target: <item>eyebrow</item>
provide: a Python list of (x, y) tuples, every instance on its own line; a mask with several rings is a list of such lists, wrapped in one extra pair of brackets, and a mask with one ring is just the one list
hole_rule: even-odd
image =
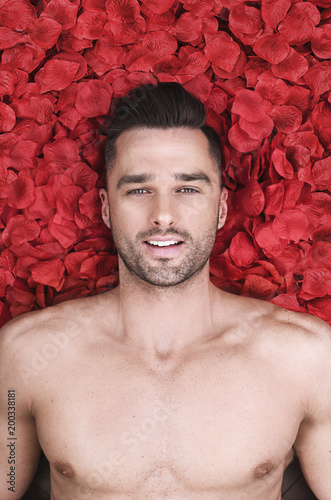
[[(154, 179), (154, 175), (148, 174), (131, 174), (133, 175), (126, 174), (119, 179), (116, 185), (116, 188), (119, 189), (124, 185), (129, 184), (139, 184), (151, 181)], [(202, 181), (211, 186), (211, 181), (209, 177), (205, 173), (201, 172), (195, 173), (176, 173), (174, 176), (175, 180), (180, 181), (187, 182), (198, 181)]]
[(131, 174), (133, 175), (126, 174), (119, 179), (116, 185), (116, 188), (119, 189), (124, 185), (129, 184), (138, 184), (147, 182), (152, 180), (153, 176), (149, 174)]
[(202, 181), (210, 185), (211, 185), (211, 181), (210, 179), (205, 173), (201, 172), (196, 172), (198, 173), (179, 173), (175, 174), (175, 179), (181, 181), (187, 182), (198, 181)]

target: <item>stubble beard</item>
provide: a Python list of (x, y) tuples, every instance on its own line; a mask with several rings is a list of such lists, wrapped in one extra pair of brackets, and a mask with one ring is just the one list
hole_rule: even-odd
[(133, 243), (128, 239), (124, 235), (119, 228), (112, 224), (111, 218), (109, 218), (110, 226), (117, 251), (127, 270), (136, 277), (151, 285), (158, 287), (172, 287), (180, 284), (199, 274), (208, 262), (211, 253), (216, 239), (219, 211), (217, 217), (213, 225), (201, 235), (198, 239), (194, 241), (191, 235), (186, 231), (180, 231), (174, 228), (170, 228), (166, 231), (166, 235), (174, 235), (185, 241), (185, 257), (176, 265), (170, 262), (174, 259), (166, 258), (158, 258), (156, 262), (152, 264), (145, 258), (141, 246), (143, 241), (151, 240), (153, 236), (163, 236), (164, 234), (158, 229), (138, 233)]

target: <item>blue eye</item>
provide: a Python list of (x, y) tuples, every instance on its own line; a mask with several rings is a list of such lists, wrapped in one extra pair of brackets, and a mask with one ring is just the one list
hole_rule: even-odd
[(180, 191), (185, 193), (188, 194), (192, 194), (199, 193), (199, 191), (193, 188), (181, 188)]
[(129, 194), (138, 195), (145, 194), (147, 191), (145, 189), (141, 188), (137, 188), (137, 189), (132, 190), (127, 193), (127, 194), (131, 195)]

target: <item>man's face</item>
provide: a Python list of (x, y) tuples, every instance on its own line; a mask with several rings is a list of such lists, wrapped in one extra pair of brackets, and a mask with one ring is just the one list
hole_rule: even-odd
[(140, 128), (124, 132), (118, 137), (116, 159), (108, 179), (108, 190), (101, 190), (102, 210), (103, 219), (107, 226), (111, 228), (119, 256), (129, 271), (148, 283), (159, 286), (169, 286), (176, 285), (197, 274), (207, 263), (215, 241), (217, 228), (223, 227), (226, 215), (226, 189), (220, 189), (219, 173), (208, 150), (208, 141), (201, 131), (177, 128), (164, 130)]

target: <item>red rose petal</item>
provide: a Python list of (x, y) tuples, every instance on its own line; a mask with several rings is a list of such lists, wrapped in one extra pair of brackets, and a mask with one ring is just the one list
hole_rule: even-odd
[(253, 180), (248, 183), (246, 187), (238, 192), (238, 199), (237, 197), (238, 206), (242, 213), (248, 216), (254, 216), (258, 215), (262, 212), (264, 205), (265, 200), (263, 192), (257, 181)]
[(245, 131), (240, 128), (239, 123), (237, 123), (231, 127), (229, 131), (228, 138), (231, 145), (240, 152), (247, 153), (256, 149), (260, 147), (261, 143), (261, 140), (254, 139), (249, 136)]
[(174, 34), (177, 39), (181, 42), (187, 43), (188, 42), (192, 42), (198, 38), (202, 31), (202, 19), (196, 16), (189, 12), (184, 12), (178, 19), (175, 25), (174, 30)]
[(293, 168), (290, 162), (287, 160), (285, 151), (281, 149), (277, 148), (276, 147), (272, 154), (271, 158), (271, 162), (275, 168), (278, 173), (283, 177), (287, 179), (288, 178), (292, 178), (293, 174)]
[(311, 89), (314, 95), (320, 95), (327, 91), (331, 89), (331, 61), (324, 61), (314, 65), (303, 75), (304, 79), (308, 85)]
[(286, 38), (291, 45), (298, 45), (306, 43), (311, 40), (315, 25), (319, 24), (320, 20), (320, 14), (317, 8), (309, 2), (298, 2), (292, 6), (285, 18), (278, 27), (278, 31)]
[[(241, 51), (237, 60), (234, 66), (234, 67), (233, 71), (229, 72), (225, 71), (219, 67), (214, 65), (212, 65), (213, 70), (215, 74), (218, 78), (231, 80), (236, 78), (242, 74), (246, 66), (247, 60), (246, 56), (245, 56), (244, 52)], [(225, 82), (230, 86), (231, 86), (231, 82)], [(239, 87), (242, 88), (242, 85)]]
[(37, 45), (43, 49), (49, 49), (55, 45), (62, 30), (62, 26), (56, 20), (49, 18), (45, 17), (41, 17), (36, 19), (29, 24), (27, 30), (30, 37), (33, 42)]
[(218, 113), (221, 113), (226, 109), (228, 101), (228, 98), (225, 92), (220, 89), (216, 87), (213, 87), (210, 92), (208, 98), (207, 103), (207, 107), (211, 108)]
[(79, 197), (83, 194), (83, 190), (77, 186), (69, 186), (63, 189), (62, 189), (55, 201), (57, 210), (61, 217), (70, 220), (75, 220), (75, 214), (78, 209), (78, 201)]
[(271, 300), (271, 304), (272, 303), (288, 310), (299, 312), (304, 312), (303, 308), (300, 305), (297, 299), (296, 295), (285, 294), (281, 294)]
[(28, 140), (23, 140), (22, 138), (10, 147), (10, 156), (17, 170), (21, 170), (27, 168), (34, 168), (36, 164), (36, 155), (38, 150), (38, 146), (35, 142)]
[(263, 223), (257, 227), (254, 233), (254, 238), (257, 243), (263, 250), (267, 257), (272, 257), (281, 255), (288, 242), (284, 239), (280, 239), (274, 230), (272, 222)]
[(85, 163), (79, 162), (75, 163), (65, 171), (65, 175), (70, 178), (74, 185), (78, 186), (84, 190), (84, 191), (88, 191), (92, 190), (95, 186), (96, 182), (98, 178), (98, 174), (89, 167)]
[(17, 43), (18, 43), (21, 38), (21, 34), (14, 31), (6, 27), (0, 26), (0, 50), (7, 49), (12, 47)]
[(27, 0), (7, 0), (0, 10), (0, 24), (16, 31), (24, 31), (28, 27), (31, 22), (35, 20), (36, 16), (36, 12), (31, 2)]
[(79, 80), (85, 76), (87, 72), (87, 63), (84, 57), (77, 53), (67, 52), (60, 52), (54, 56), (53, 60), (65, 60), (70, 62), (74, 62), (79, 64), (79, 67), (75, 76), (73, 80), (75, 80), (73, 81)]
[(54, 111), (54, 107), (48, 98), (32, 97), (30, 99), (30, 108), (36, 121), (41, 124), (41, 123), (50, 122), (52, 115)]
[(280, 79), (275, 77), (271, 71), (267, 71), (258, 76), (258, 81), (255, 87), (255, 90), (258, 91), (261, 96), (275, 105), (279, 105), (284, 103), (285, 99), (288, 94), (288, 87), (284, 81)]
[(327, 322), (331, 325), (331, 298), (324, 297), (326, 298), (321, 298), (309, 301), (307, 305), (309, 312), (314, 315), (322, 319)]
[(331, 295), (331, 270), (326, 268), (321, 268), (319, 269), (307, 269), (304, 273), (304, 278), (302, 284), (302, 290), (307, 293), (314, 297), (322, 297), (326, 295)]
[(158, 32), (149, 33), (145, 35), (142, 41), (142, 46), (152, 51), (156, 56), (161, 58), (169, 56), (173, 54), (176, 50), (178, 45), (176, 39), (166, 31), (156, 31)]
[(282, 207), (285, 192), (283, 182), (267, 186), (264, 192), (265, 198), (265, 204), (264, 213), (271, 215), (275, 215), (279, 214)]
[(242, 291), (242, 295), (247, 296), (264, 299), (267, 300), (274, 296), (275, 292), (279, 287), (279, 285), (273, 283), (269, 280), (261, 276), (255, 275), (250, 275), (245, 278), (245, 282)]
[(263, 59), (264, 59), (272, 64), (278, 64), (284, 60), (288, 56), (290, 48), (289, 44), (284, 36), (277, 34), (262, 37), (255, 43), (253, 49), (256, 54)]
[(316, 56), (322, 59), (331, 59), (331, 26), (326, 24), (319, 27), (314, 30), (311, 42), (311, 46), (313, 51)]
[(253, 243), (251, 238), (246, 233), (242, 232), (238, 232), (231, 241), (229, 249), (229, 254), (235, 264), (240, 267), (247, 267), (253, 263), (258, 257), (258, 252), (255, 247)]
[(0, 101), (0, 132), (8, 132), (14, 127), (16, 122), (16, 118), (14, 110), (8, 105), (3, 102)]
[(239, 125), (241, 129), (247, 133), (252, 139), (256, 139), (261, 140), (267, 137), (271, 134), (274, 127), (274, 122), (270, 117), (266, 115), (264, 119), (257, 123), (250, 122), (241, 117), (240, 117), (239, 121)]
[(80, 270), (82, 263), (88, 258), (92, 256), (93, 256), (93, 252), (89, 251), (77, 251), (79, 252), (68, 253), (64, 260), (64, 264), (69, 274), (70, 275), (77, 276), (77, 275)]
[(35, 302), (35, 297), (33, 293), (29, 291), (18, 289), (15, 287), (11, 287), (8, 291), (6, 295), (6, 299), (10, 305), (10, 313), (13, 318), (20, 315), (30, 311), (32, 309)]
[[(297, 108), (303, 113), (309, 109), (311, 101), (311, 93), (307, 88), (297, 86), (293, 86), (288, 89), (284, 104), (295, 106)], [(273, 103), (276, 104), (283, 104), (281, 103)]]
[(3, 69), (0, 69), (0, 97), (4, 97), (3, 96), (8, 94), (8, 95), (12, 94), (15, 90), (15, 85), (17, 81), (17, 75), (15, 71)]
[(32, 67), (33, 55), (31, 50), (26, 46), (18, 46), (11, 48), (9, 48), (3, 51), (2, 58), (2, 63), (8, 65), (12, 68), (20, 69), (28, 72), (32, 71)]
[(49, 162), (53, 162), (60, 166), (65, 168), (70, 166), (74, 163), (80, 161), (79, 151), (76, 142), (70, 139), (66, 138), (61, 138), (51, 143), (46, 144), (43, 149), (44, 157), (45, 161)]
[(284, 19), (287, 13), (291, 6), (291, 0), (262, 0), (262, 10), (261, 8), (262, 17), (266, 24), (271, 27), (276, 28), (280, 21)]
[(26, 220), (23, 215), (15, 215), (9, 220), (6, 228), (3, 233), (3, 238), (8, 237), (12, 244), (18, 246), (25, 242), (35, 240), (33, 239), (37, 238), (40, 232), (40, 226), (36, 221), (32, 220)]
[(15, 279), (12, 273), (9, 271), (5, 269), (0, 268), (0, 296), (4, 298), (7, 286), (9, 286), (13, 285)]
[(48, 226), (51, 233), (59, 242), (64, 248), (68, 248), (74, 245), (78, 241), (81, 234), (81, 229), (76, 226), (75, 222), (64, 219), (58, 215), (54, 215), (49, 222)]
[(78, 277), (83, 278), (91, 278), (96, 279), (109, 274), (115, 270), (117, 266), (117, 256), (109, 256), (95, 255), (83, 261)]
[(226, 32), (220, 32), (216, 34), (205, 34), (205, 39), (206, 43), (204, 51), (205, 54), (211, 63), (217, 66), (225, 71), (230, 72), (234, 69), (236, 61), (237, 61), (241, 51), (239, 45), (235, 42), (232, 39)]
[(256, 92), (244, 89), (239, 91), (238, 92), (235, 97), (232, 108), (232, 112), (240, 116), (246, 120), (255, 123), (261, 122), (266, 116), (262, 98), (260, 94)]
[(253, 34), (257, 32), (261, 29), (262, 25), (262, 21), (260, 12), (257, 8), (248, 6), (242, 3), (235, 6), (230, 10), (229, 19), (229, 25), (231, 30), (233, 28), (241, 33)]
[(93, 46), (93, 44), (91, 40), (84, 38), (80, 39), (72, 34), (70, 31), (66, 30), (61, 33), (57, 42), (57, 46), (58, 50), (70, 52), (70, 51), (77, 52)]
[(324, 190), (331, 189), (331, 155), (319, 161), (316, 161), (312, 169), (312, 175), (316, 188), (320, 190)]
[(80, 66), (78, 62), (72, 61), (54, 59), (47, 62), (41, 70), (37, 73), (35, 77), (37, 81), (41, 88), (41, 93), (47, 92), (50, 90), (56, 90), (58, 91), (66, 88), (75, 78)]
[(276, 128), (281, 132), (287, 134), (295, 132), (300, 126), (302, 121), (302, 114), (298, 109), (292, 106), (281, 105), (283, 106), (275, 106), (268, 112), (273, 119)]
[(153, 12), (153, 13), (158, 14), (162, 14), (169, 10), (174, 3), (175, 0), (142, 0), (142, 4)]
[(102, 61), (102, 62), (107, 64), (107, 70), (109, 70), (121, 67), (123, 64), (123, 60), (126, 54), (122, 47), (117, 47), (113, 46), (109, 40), (104, 36), (97, 40), (95, 47), (95, 53), (96, 57)]
[(146, 22), (142, 16), (138, 16), (133, 22), (127, 23), (114, 23), (108, 22), (104, 27), (104, 34), (112, 41), (116, 44), (124, 45), (136, 42), (146, 30)]
[(35, 196), (35, 186), (34, 182), (31, 178), (25, 177), (20, 177), (11, 183), (10, 183), (7, 189), (8, 204), (14, 208), (21, 209), (26, 207), (31, 204), (34, 200)]
[(331, 106), (328, 102), (322, 101), (314, 108), (312, 115), (312, 120), (315, 127), (317, 129), (319, 138), (325, 148), (330, 149), (331, 147)]
[(273, 227), (275, 232), (279, 237), (297, 242), (303, 237), (307, 228), (309, 223), (307, 218), (304, 213), (299, 210), (286, 210), (275, 216), (273, 223)]
[(54, 287), (58, 291), (62, 288), (64, 280), (64, 274), (65, 268), (63, 262), (59, 258), (55, 258), (48, 261), (40, 262), (33, 265), (30, 269), (32, 278), (35, 282)]
[(134, 21), (138, 16), (140, 12), (140, 8), (139, 4), (137, 0), (106, 0), (106, 11), (108, 15), (112, 20), (113, 22), (118, 23), (130, 23)]
[(94, 117), (108, 114), (111, 100), (112, 89), (108, 83), (97, 80), (88, 80), (90, 81), (78, 83), (75, 106), (78, 112), (87, 117)]
[(213, 0), (200, 0), (199, 2), (193, 1), (192, 2), (184, 0), (183, 5), (185, 9), (186, 10), (197, 16), (202, 18), (210, 14), (214, 6), (214, 4)]
[(331, 246), (329, 241), (316, 241), (311, 247), (308, 253), (307, 258), (307, 265), (312, 268), (320, 268), (324, 267), (327, 268), (330, 266), (331, 258)]
[(308, 63), (305, 57), (300, 54), (291, 47), (288, 56), (281, 62), (277, 64), (273, 64), (271, 67), (273, 73), (277, 77), (295, 82), (301, 78), (307, 72), (308, 68)]
[(250, 57), (246, 65), (244, 73), (246, 78), (248, 87), (255, 87), (256, 84), (260, 75), (269, 70), (270, 64), (263, 60), (257, 57)]
[(57, 21), (62, 27), (62, 29), (67, 30), (71, 28), (75, 25), (78, 11), (78, 6), (68, 0), (51, 0), (45, 7), (40, 17), (42, 18), (45, 17), (51, 18)]
[(89, 218), (92, 222), (96, 224), (102, 222), (101, 215), (101, 207), (99, 193), (99, 189), (93, 189), (86, 193), (81, 196), (78, 203), (79, 205), (79, 209), (81, 214)]
[(44, 187), (35, 188), (34, 200), (29, 205), (27, 210), (29, 214), (29, 218), (36, 219), (44, 219), (49, 220), (54, 214), (54, 208), (51, 207), (47, 199), (45, 194)]
[(97, 12), (90, 11), (86, 11), (81, 14), (78, 18), (75, 27), (71, 30), (71, 34), (79, 39), (83, 39), (94, 40), (99, 38), (103, 31), (103, 29), (108, 20), (108, 17), (106, 13), (101, 11)]

